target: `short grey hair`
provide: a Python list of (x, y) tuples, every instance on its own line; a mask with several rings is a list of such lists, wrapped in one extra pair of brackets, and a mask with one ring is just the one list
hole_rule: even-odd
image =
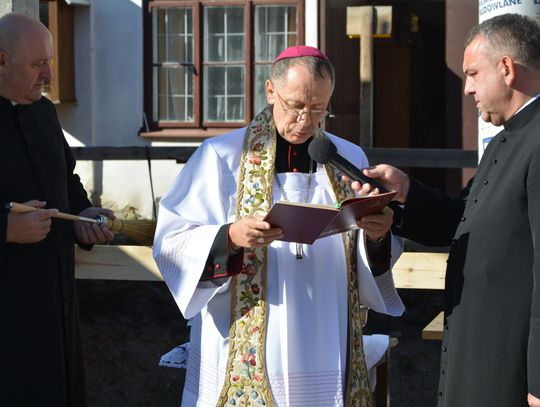
[(469, 33), (465, 42), (465, 48), (477, 37), (481, 37), (485, 40), (489, 53), (493, 58), (497, 58), (504, 54), (511, 56), (514, 60), (530, 70), (536, 71), (540, 71), (540, 24), (534, 19), (523, 15), (515, 14), (504, 14), (487, 20), (476, 26)]
[(270, 80), (277, 85), (282, 85), (286, 78), (288, 72), (291, 67), (298, 65), (303, 65), (314, 78), (321, 79), (330, 78), (333, 91), (334, 87), (335, 81), (335, 72), (333, 66), (329, 61), (313, 56), (303, 56), (299, 57), (286, 58), (279, 60), (273, 64), (270, 74)]

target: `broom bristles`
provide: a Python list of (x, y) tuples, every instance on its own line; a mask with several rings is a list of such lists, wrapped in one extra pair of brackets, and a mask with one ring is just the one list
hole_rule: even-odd
[[(94, 219), (92, 218), (82, 217), (70, 214), (60, 212), (53, 217), (57, 218), (75, 221), (80, 221), (97, 223), (100, 227), (106, 225), (111, 231), (121, 233), (142, 245), (149, 246), (153, 246), (153, 240), (156, 227), (156, 221), (147, 219), (127, 220), (116, 219), (112, 220), (102, 215), (100, 215)], [(11, 202), (5, 205), (5, 208), (17, 213), (23, 213), (35, 211), (39, 211), (41, 209), (14, 202)]]
[(152, 246), (156, 227), (156, 221), (147, 219), (126, 220), (118, 219), (112, 220), (107, 217), (107, 227), (112, 231), (124, 234), (127, 237), (137, 242), (142, 245), (148, 246)]

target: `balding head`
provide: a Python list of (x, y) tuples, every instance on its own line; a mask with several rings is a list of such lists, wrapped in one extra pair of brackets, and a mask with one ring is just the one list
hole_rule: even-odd
[(45, 82), (51, 78), (50, 62), (52, 58), (52, 37), (46, 27), (39, 21), (24, 15), (12, 13), (0, 18), (0, 96), (21, 104), (27, 104), (40, 99), (41, 95), (41, 90)]
[(22, 14), (11, 13), (0, 17), (0, 49), (10, 54), (15, 57), (19, 49), (23, 46), (26, 39), (34, 37), (46, 36), (50, 35), (48, 30), (40, 21)]

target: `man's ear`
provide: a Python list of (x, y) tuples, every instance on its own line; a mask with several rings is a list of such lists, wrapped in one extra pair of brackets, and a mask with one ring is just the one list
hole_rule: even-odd
[(274, 84), (268, 79), (265, 84), (265, 87), (267, 102), (269, 105), (273, 105), (275, 101), (275, 94)]
[(7, 52), (0, 48), (0, 67), (4, 67), (7, 60)]
[(512, 86), (516, 78), (516, 64), (510, 56), (503, 56), (500, 61), (503, 77), (504, 75), (504, 80), (507, 86)]

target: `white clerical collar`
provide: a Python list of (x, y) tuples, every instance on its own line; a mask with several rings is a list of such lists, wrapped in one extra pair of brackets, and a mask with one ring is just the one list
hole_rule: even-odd
[(534, 102), (534, 101), (540, 97), (540, 93), (539, 93), (533, 97), (518, 109), (514, 114), (515, 115), (525, 108), (525, 107)]

